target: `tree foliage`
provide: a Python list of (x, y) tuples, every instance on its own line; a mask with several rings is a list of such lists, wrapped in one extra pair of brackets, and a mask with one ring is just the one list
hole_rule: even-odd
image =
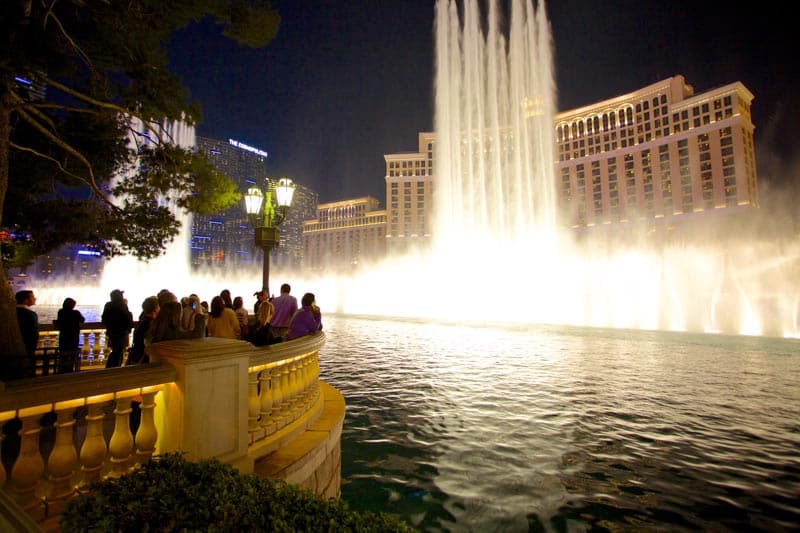
[(12, 347), (0, 340), (0, 354), (19, 351), (18, 333), (4, 329), (16, 325), (6, 269), (71, 242), (93, 246), (107, 255), (130, 254), (146, 260), (160, 255), (179, 230), (179, 224), (168, 205), (200, 214), (215, 213), (240, 199), (234, 183), (214, 169), (203, 156), (173, 143), (172, 127), (179, 121), (192, 126), (202, 119), (200, 105), (192, 99), (180, 79), (168, 70), (167, 45), (173, 32), (209, 15), (222, 27), (222, 33), (247, 46), (263, 47), (275, 36), (280, 18), (267, 0), (5, 0), (0, 3), (0, 227), (25, 238), (4, 243), (0, 276), (0, 324), (0, 339), (14, 338)]

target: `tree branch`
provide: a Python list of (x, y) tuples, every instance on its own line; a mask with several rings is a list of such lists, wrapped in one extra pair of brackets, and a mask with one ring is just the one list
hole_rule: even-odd
[(14, 110), (20, 113), (26, 109), (28, 109), (35, 114), (53, 130), (56, 129), (55, 124), (51, 119), (42, 113), (34, 106), (32, 106), (16, 93), (11, 91), (9, 94), (11, 98), (15, 101), (15, 105)]
[(109, 102), (95, 99), (81, 92), (60, 83), (48, 77), (43, 77), (45, 82), (53, 87), (82, 101), (101, 109), (106, 109), (126, 115), (134, 115), (136, 114), (116, 104)]
[(87, 183), (94, 193), (105, 202), (110, 205), (113, 205), (106, 197), (97, 185), (94, 175), (91, 163), (87, 160), (83, 154), (44, 127), (32, 116), (24, 110), (20, 110), (19, 113), (22, 118), (53, 143), (61, 148), (66, 152), (74, 156), (85, 166), (89, 176)]
[(91, 183), (83, 177), (68, 170), (56, 159), (51, 156), (42, 153), (30, 147), (20, 145), (11, 141), (9, 146), (20, 151), (31, 153), (33, 155), (50, 161), (56, 165), (61, 172), (78, 180), (84, 183), (95, 191), (96, 188), (92, 187)]
[[(127, 117), (133, 117), (139, 119), (149, 132), (155, 134), (159, 144), (164, 144), (174, 141), (171, 137), (164, 129), (162, 123), (157, 120), (148, 118), (141, 114), (134, 111), (128, 110), (116, 104), (95, 99), (81, 92), (66, 86), (49, 78), (45, 77), (44, 80), (55, 88), (98, 108), (111, 110), (121, 114)], [(144, 135), (131, 127), (129, 122), (128, 129), (139, 135)]]
[(94, 68), (89, 58), (86, 54), (70, 36), (61, 23), (58, 17), (54, 14), (53, 10), (58, 0), (53, 0), (48, 7), (43, 18), (43, 30), (46, 30), (48, 19), (52, 19), (57, 26), (60, 32), (63, 36), (70, 44), (75, 51), (76, 55), (86, 64), (90, 71), (94, 71)]

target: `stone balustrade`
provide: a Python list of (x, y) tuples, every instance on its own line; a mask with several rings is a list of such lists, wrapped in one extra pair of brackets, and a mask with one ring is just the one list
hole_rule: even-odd
[[(99, 323), (84, 323), (81, 329), (79, 359), (78, 368), (90, 368), (94, 366), (102, 367), (110, 352), (110, 347), (107, 342), (106, 331), (104, 325)], [(59, 332), (54, 324), (40, 324), (39, 341), (36, 350), (44, 355), (50, 352), (55, 352), (58, 347), (58, 338)]]
[[(83, 372), (11, 381), (4, 384), (4, 389), (0, 394), (0, 423), (5, 425), (8, 434), (2, 435), (3, 466), (0, 470), (0, 486), (38, 523), (60, 514), (65, 501), (92, 481), (107, 475), (120, 475), (147, 459), (155, 452), (158, 435), (154, 418), (155, 398), (167, 383), (174, 382), (177, 374), (174, 368), (163, 362), (94, 372)], [(132, 400), (139, 400), (141, 415), (135, 438), (129, 426)]]
[[(163, 342), (148, 347), (151, 364), (54, 375), (0, 383), (0, 423), (5, 424), (0, 482), (5, 494), (0, 500), (0, 530), (5, 516), (15, 515), (3, 502), (12, 501), (43, 529), (57, 528), (57, 521), (66, 501), (94, 480), (123, 475), (155, 454), (180, 451), (190, 460), (214, 458), (232, 465), (244, 473), (255, 472), (297, 483), (326, 497), (338, 497), (340, 478), (340, 440), (345, 402), (338, 391), (319, 381), (319, 351), (326, 339), (321, 333), (289, 342), (257, 348), (245, 341), (209, 338)], [(293, 445), (302, 434), (316, 436), (302, 446)], [(291, 449), (294, 468), (286, 468), (286, 449)]]

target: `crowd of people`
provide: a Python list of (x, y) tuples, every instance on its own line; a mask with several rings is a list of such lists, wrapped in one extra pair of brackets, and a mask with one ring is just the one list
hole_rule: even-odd
[[(106, 340), (109, 350), (105, 365), (108, 368), (149, 362), (146, 346), (162, 341), (203, 337), (207, 336), (249, 341), (257, 346), (273, 344), (312, 334), (322, 329), (321, 313), (313, 293), (304, 293), (299, 306), (296, 297), (291, 294), (291, 286), (285, 282), (281, 287), (279, 296), (273, 298), (265, 291), (258, 291), (253, 294), (255, 301), (252, 318), (245, 306), (243, 296), (231, 297), (231, 290), (225, 289), (211, 299), (210, 305), (195, 293), (179, 298), (167, 288), (154, 295), (146, 297), (141, 304), (141, 311), (136, 321), (122, 290), (116, 289), (111, 291), (108, 302), (104, 305), (100, 319), (106, 330)], [(60, 372), (68, 372), (75, 368), (79, 352), (80, 329), (86, 318), (76, 309), (76, 300), (66, 297), (55, 321), (59, 332)], [(33, 290), (21, 290), (16, 293), (17, 317), (27, 355), (33, 358), (39, 339), (38, 314), (31, 308), (37, 303)]]

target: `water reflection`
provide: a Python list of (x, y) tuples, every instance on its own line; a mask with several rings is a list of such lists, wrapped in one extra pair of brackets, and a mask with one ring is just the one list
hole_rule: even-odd
[(611, 529), (732, 529), (791, 530), (800, 520), (800, 458), (800, 367), (795, 340), (544, 326), (470, 326), (409, 320), (386, 320), (328, 315), (324, 321), (329, 339), (321, 358), (323, 378), (344, 392), (348, 405), (343, 438), (343, 496), (355, 508), (390, 511), (425, 531), (497, 531)]

